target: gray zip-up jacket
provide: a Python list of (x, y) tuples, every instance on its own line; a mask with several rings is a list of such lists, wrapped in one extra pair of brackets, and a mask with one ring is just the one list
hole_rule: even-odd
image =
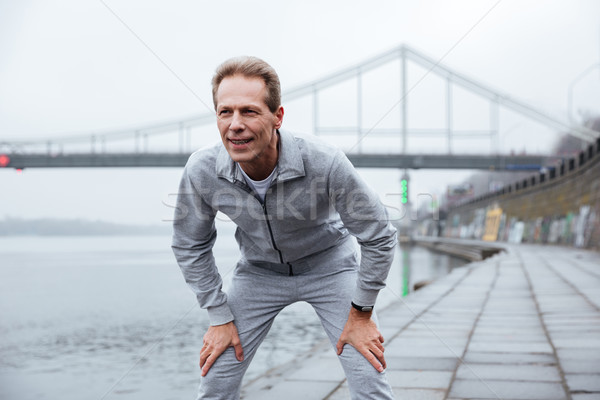
[(172, 248), (186, 281), (195, 293), (201, 307), (208, 310), (211, 325), (224, 324), (234, 319), (229, 308), (212, 252), (217, 233), (214, 222), (217, 210), (223, 212), (238, 226), (235, 235), (244, 262), (282, 273), (282, 280), (288, 275), (300, 274), (310, 269), (311, 257), (319, 255), (349, 239), (349, 234), (356, 237), (361, 249), (361, 261), (353, 301), (360, 305), (374, 305), (379, 292), (384, 286), (393, 257), (396, 243), (396, 230), (390, 223), (385, 209), (378, 197), (361, 179), (343, 152), (312, 136), (300, 136), (279, 130), (280, 142), (277, 170), (263, 203), (247, 184), (238, 168), (222, 144), (197, 151), (191, 155), (183, 172), (175, 212)]

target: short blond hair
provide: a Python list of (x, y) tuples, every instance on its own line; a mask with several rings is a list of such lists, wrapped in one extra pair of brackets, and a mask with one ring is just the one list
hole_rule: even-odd
[(219, 87), (223, 79), (236, 75), (241, 75), (248, 78), (259, 78), (264, 81), (267, 91), (266, 98), (264, 99), (265, 103), (271, 112), (275, 113), (279, 108), (281, 104), (281, 91), (279, 78), (274, 68), (260, 58), (249, 56), (242, 56), (229, 59), (224, 62), (217, 68), (212, 80), (212, 91), (214, 107), (217, 108), (217, 102), (216, 95)]

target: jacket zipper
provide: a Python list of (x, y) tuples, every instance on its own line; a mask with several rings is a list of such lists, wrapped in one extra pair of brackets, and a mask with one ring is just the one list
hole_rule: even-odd
[[(283, 258), (282, 253), (276, 245), (271, 225), (269, 221), (269, 215), (267, 211), (266, 204), (266, 194), (265, 197), (263, 204), (262, 202), (262, 206), (270, 236), (272, 244), (275, 250), (279, 253), (280, 263), (283, 264), (284, 262)], [(288, 275), (293, 277), (293, 272), (291, 264), (289, 262), (287, 263), (289, 271)]]
[[(263, 203), (257, 196), (253, 196), (261, 203), (263, 211), (269, 232), (273, 248), (278, 252), (280, 263), (284, 265), (284, 262), (281, 250), (277, 247), (273, 233), (271, 225), (269, 221), (269, 215), (267, 211), (266, 204), (266, 194)], [(288, 269), (288, 276), (294, 276), (292, 265), (287, 261)], [(250, 194), (252, 195), (252, 192), (244, 185), (238, 185)]]

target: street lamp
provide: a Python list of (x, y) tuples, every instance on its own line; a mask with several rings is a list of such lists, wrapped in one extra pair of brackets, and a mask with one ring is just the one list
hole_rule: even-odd
[(572, 125), (575, 123), (572, 111), (573, 95), (573, 90), (576, 83), (577, 83), (586, 76), (593, 70), (598, 67), (600, 67), (600, 63), (594, 63), (581, 73), (569, 84), (568, 97), (568, 118)]

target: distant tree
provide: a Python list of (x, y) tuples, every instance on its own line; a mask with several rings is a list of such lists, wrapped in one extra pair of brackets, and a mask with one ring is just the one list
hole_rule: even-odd
[[(588, 146), (588, 143), (584, 140), (564, 133), (557, 141), (553, 148), (552, 154), (563, 157), (570, 157), (577, 154)], [(600, 116), (587, 116), (583, 125), (587, 128), (600, 132)]]

